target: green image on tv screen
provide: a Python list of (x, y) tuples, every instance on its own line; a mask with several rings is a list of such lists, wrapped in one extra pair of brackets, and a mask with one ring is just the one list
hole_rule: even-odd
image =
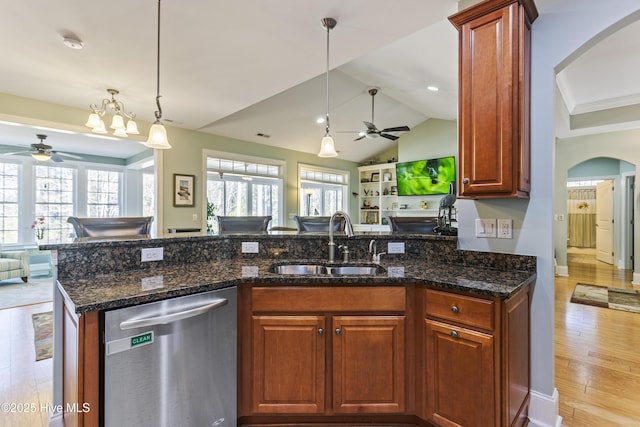
[(406, 162), (396, 164), (396, 172), (399, 196), (421, 195), (442, 194), (448, 194), (450, 189), (450, 183), (456, 179), (455, 166), (455, 156), (425, 160)]

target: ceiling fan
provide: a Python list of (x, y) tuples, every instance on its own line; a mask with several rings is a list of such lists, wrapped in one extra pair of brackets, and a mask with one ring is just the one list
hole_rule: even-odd
[(364, 138), (374, 139), (379, 137), (383, 137), (395, 141), (400, 137), (386, 133), (388, 132), (402, 132), (411, 130), (408, 126), (401, 126), (397, 127), (387, 128), (380, 130), (375, 126), (374, 122), (374, 118), (375, 96), (378, 92), (378, 88), (370, 88), (368, 91), (372, 98), (372, 113), (371, 122), (363, 121), (367, 129), (363, 131), (359, 131), (359, 137), (354, 140), (355, 142)]
[(10, 153), (5, 153), (10, 155), (24, 153), (30, 153), (33, 158), (39, 161), (46, 161), (51, 160), (54, 162), (63, 162), (62, 156), (80, 160), (83, 157), (67, 153), (54, 151), (52, 146), (45, 144), (44, 141), (47, 137), (47, 135), (41, 134), (36, 134), (36, 137), (41, 141), (30, 145), (30, 149), (28, 150)]

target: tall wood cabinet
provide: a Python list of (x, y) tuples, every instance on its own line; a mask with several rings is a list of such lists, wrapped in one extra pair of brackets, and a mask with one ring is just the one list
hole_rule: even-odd
[(448, 18), (459, 31), (459, 97), (458, 198), (528, 198), (530, 190), (530, 83), (531, 26), (538, 14), (533, 0), (485, 0)]

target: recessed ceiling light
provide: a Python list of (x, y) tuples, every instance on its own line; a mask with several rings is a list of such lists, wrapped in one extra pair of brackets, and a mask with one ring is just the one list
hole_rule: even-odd
[(439, 90), (439, 88), (435, 86), (427, 86), (427, 90), (434, 92), (440, 91)]
[(83, 48), (83, 42), (80, 40), (74, 37), (69, 36), (65, 36), (63, 39), (63, 44), (69, 48), (79, 50)]

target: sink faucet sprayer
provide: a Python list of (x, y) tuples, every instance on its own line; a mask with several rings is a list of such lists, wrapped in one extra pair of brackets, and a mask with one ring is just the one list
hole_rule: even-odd
[(354, 235), (352, 224), (349, 216), (346, 212), (342, 211), (336, 211), (331, 217), (329, 223), (329, 244), (328, 242), (329, 250), (329, 262), (331, 263), (335, 262), (335, 252), (334, 231), (334, 221), (337, 216), (342, 216), (345, 220), (345, 234), (349, 237), (355, 236)]

